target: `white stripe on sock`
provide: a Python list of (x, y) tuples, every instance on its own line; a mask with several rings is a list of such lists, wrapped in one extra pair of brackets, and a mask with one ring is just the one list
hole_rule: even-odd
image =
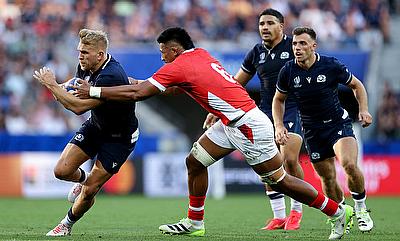
[(329, 199), (325, 196), (324, 199), (324, 201), (319, 209), (322, 210), (326, 207), (327, 204)]
[(189, 205), (189, 209), (190, 209), (194, 211), (200, 211), (204, 210), (204, 206), (198, 207), (194, 207)]

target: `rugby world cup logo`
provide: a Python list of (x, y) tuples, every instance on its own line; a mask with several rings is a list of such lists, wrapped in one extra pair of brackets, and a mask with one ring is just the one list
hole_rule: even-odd
[(294, 87), (297, 88), (298, 88), (302, 86), (300, 83), (300, 77), (298, 76), (294, 78)]
[(264, 52), (262, 52), (259, 57), (260, 58), (259, 63), (260, 64), (265, 63), (265, 61), (266, 53)]

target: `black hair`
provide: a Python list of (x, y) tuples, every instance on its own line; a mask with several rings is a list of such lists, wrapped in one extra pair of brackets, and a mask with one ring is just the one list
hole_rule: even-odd
[(284, 22), (284, 16), (278, 11), (274, 9), (270, 8), (264, 10), (259, 14), (258, 18), (260, 19), (261, 16), (266, 15), (270, 15), (276, 17), (279, 21), (279, 22), (283, 24)]
[(300, 35), (305, 33), (306, 34), (307, 34), (315, 41), (317, 37), (316, 34), (316, 32), (310, 27), (296, 27), (292, 32), (293, 35)]
[(164, 44), (168, 42), (173, 41), (179, 44), (186, 50), (191, 49), (195, 47), (192, 40), (190, 36), (185, 29), (178, 27), (170, 27), (172, 28), (168, 28), (165, 30), (158, 36), (157, 41), (159, 43), (164, 43)]

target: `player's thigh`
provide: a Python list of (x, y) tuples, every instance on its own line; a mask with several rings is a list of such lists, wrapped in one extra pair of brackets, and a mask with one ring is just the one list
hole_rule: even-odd
[(330, 180), (336, 178), (335, 159), (334, 157), (329, 157), (331, 158), (327, 158), (321, 161), (315, 162), (312, 163), (315, 170), (319, 176), (323, 179)]
[(296, 162), (298, 161), (298, 157), (301, 149), (303, 139), (302, 138), (300, 135), (293, 133), (289, 133), (289, 137), (288, 141), (286, 145), (282, 145), (280, 146), (280, 150), (285, 161), (292, 162)]
[(194, 145), (189, 155), (188, 160), (195, 159), (201, 162), (206, 167), (212, 164), (230, 153), (236, 149), (230, 142), (224, 131), (223, 125), (221, 121), (218, 121), (208, 129), (197, 141)]
[(60, 157), (56, 165), (55, 170), (63, 170), (67, 172), (76, 170), (85, 162), (90, 158), (80, 147), (74, 144), (70, 143), (68, 143), (62, 152)]
[(358, 154), (358, 147), (356, 139), (353, 137), (345, 137), (340, 139), (335, 143), (333, 147), (335, 154), (342, 165), (346, 166), (350, 162), (357, 162)]

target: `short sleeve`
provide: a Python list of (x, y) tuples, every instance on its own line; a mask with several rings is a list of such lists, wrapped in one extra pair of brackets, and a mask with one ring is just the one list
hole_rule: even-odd
[(181, 70), (181, 68), (172, 62), (164, 65), (155, 73), (148, 80), (154, 85), (161, 91), (165, 91), (166, 88), (173, 86), (179, 86), (185, 79), (184, 71)]
[(251, 75), (254, 75), (256, 73), (256, 69), (254, 65), (255, 48), (254, 48), (248, 52), (245, 57), (242, 63), (241, 68), (242, 70)]
[(334, 70), (334, 74), (336, 77), (339, 83), (346, 85), (347, 85), (351, 82), (352, 76), (352, 74), (345, 65), (335, 58), (333, 62), (334, 66), (335, 66)]
[(285, 94), (288, 93), (289, 89), (289, 77), (288, 70), (289, 68), (287, 64), (280, 70), (278, 77), (276, 87), (278, 91)]

